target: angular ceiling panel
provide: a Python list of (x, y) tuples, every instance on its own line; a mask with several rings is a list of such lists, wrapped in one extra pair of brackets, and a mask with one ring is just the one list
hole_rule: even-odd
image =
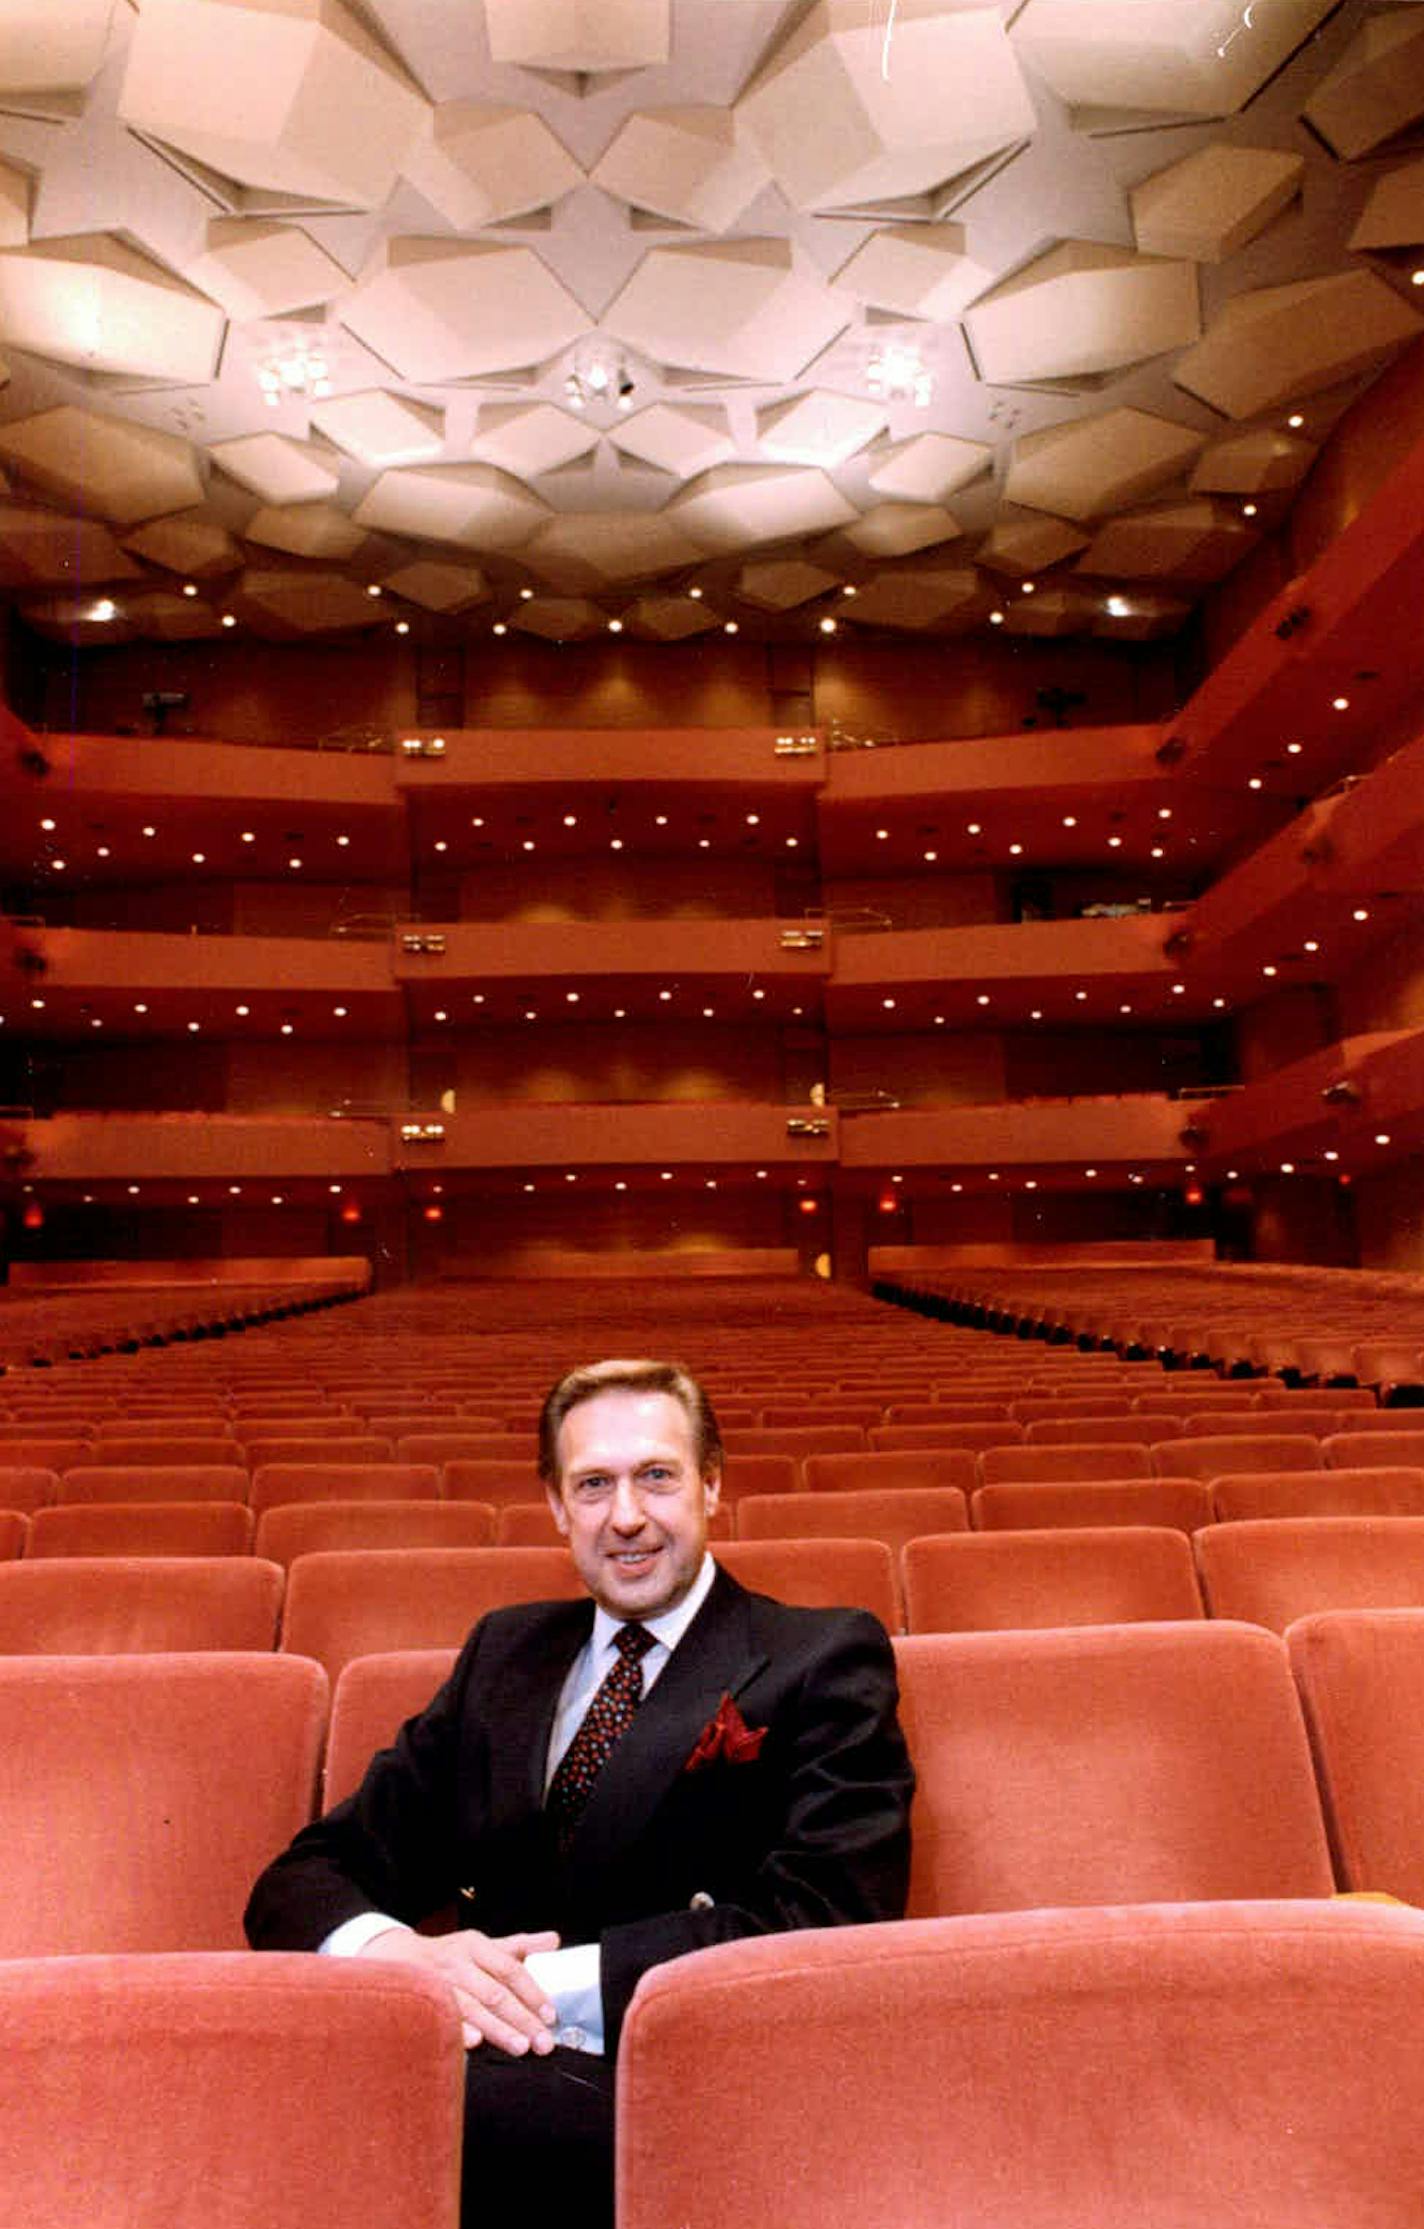
[(732, 459), (736, 449), (728, 431), (725, 412), (720, 407), (702, 408), (659, 403), (646, 408), (611, 430), (610, 439), (615, 449), (685, 480)]
[(701, 545), (661, 514), (619, 512), (590, 514), (562, 514), (546, 522), (522, 550), (524, 561), (561, 585), (595, 590), (610, 583), (641, 578), (689, 566), (702, 557)]
[(193, 445), (183, 438), (76, 406), (65, 405), (0, 429), (0, 459), (46, 494), (84, 514), (96, 514), (122, 526), (198, 505), (204, 497)]
[(668, 61), (671, 48), (670, 0), (484, 0), (491, 54), (495, 62), (520, 64), (534, 69), (595, 74), (651, 66)]
[(0, 501), (0, 575), (9, 585), (92, 585), (140, 578), (140, 568), (132, 563), (104, 525), (95, 520), (75, 521), (47, 508)]
[(940, 506), (890, 501), (877, 504), (845, 530), (845, 539), (865, 556), (898, 557), (957, 538), (962, 530), (952, 513)]
[(386, 590), (432, 611), (455, 612), (487, 599), (489, 586), (483, 573), (476, 567), (455, 565), (432, 560), (418, 560), (386, 575), (383, 584)]
[(0, 248), (23, 247), (29, 241), (32, 185), (29, 175), (8, 162), (0, 161)]
[(1088, 533), (1057, 518), (1047, 517), (1001, 518), (977, 553), (978, 564), (1013, 577), (1034, 575), (1080, 552), (1091, 540)]
[(1223, 514), (1209, 500), (1201, 499), (1139, 512), (1105, 523), (1079, 561), (1078, 571), (1115, 577), (1168, 579), (1194, 587), (1223, 578), (1259, 539), (1242, 521)]
[(1098, 0), (1029, 0), (1014, 22), (1012, 37), (1019, 54), (1072, 109), (1215, 118), (1234, 114), (1250, 100), (1331, 11), (1333, 0), (1260, 0), (1247, 8), (1238, 0)]
[(500, 405), (483, 410), (472, 446), (474, 456), (517, 475), (526, 476), (553, 471), (589, 453), (597, 445), (598, 430), (573, 413), (546, 403)]
[(856, 623), (914, 630), (969, 623), (982, 609), (983, 591), (977, 574), (969, 568), (904, 571), (884, 570), (859, 590), (855, 599), (846, 604), (844, 617)]
[(992, 284), (995, 271), (967, 254), (965, 228), (957, 223), (884, 226), (872, 233), (835, 275), (832, 283), (856, 300), (882, 310), (942, 322), (951, 321)]
[(762, 454), (776, 462), (815, 465), (831, 470), (847, 461), (886, 427), (885, 409), (882, 404), (815, 388), (789, 401), (757, 413), (757, 441)]
[(516, 480), (488, 465), (474, 463), (393, 470), (383, 473), (359, 504), (353, 516), (362, 527), (478, 549), (503, 550), (519, 548), (548, 516), (547, 506)]
[(883, 496), (938, 503), (977, 478), (993, 464), (993, 449), (986, 444), (937, 433), (925, 433), (880, 450), (867, 480), (870, 488)]
[[(73, 112), (102, 64), (113, 17), (115, 0), (4, 0), (0, 8), (0, 105), (60, 113)], [(40, 96), (26, 100), (15, 96)]]
[(91, 372), (184, 385), (207, 381), (216, 369), (225, 329), (223, 311), (149, 258), (110, 234), (48, 240), (0, 253), (0, 337), (15, 346)]
[(385, 615), (359, 584), (337, 572), (252, 569), (243, 574), (230, 600), (230, 610), (260, 632), (296, 636), (340, 631), (383, 623)]
[(729, 465), (706, 473), (670, 499), (663, 515), (707, 550), (736, 550), (756, 543), (833, 530), (854, 522), (859, 514), (823, 472), (811, 468)]
[(1279, 150), (1233, 145), (1207, 145), (1133, 188), (1129, 196), (1137, 245), (1142, 253), (1215, 264), (1238, 251), (1277, 217), (1299, 191), (1305, 168), (1303, 156)]
[(1189, 484), (1192, 491), (1247, 496), (1289, 489), (1299, 484), (1320, 453), (1315, 443), (1269, 427), (1217, 441), (1204, 451), (1193, 470)]
[(632, 205), (688, 226), (714, 232), (726, 231), (768, 182), (768, 169), (747, 138), (737, 134), (730, 110), (699, 106), (664, 108), (630, 116), (592, 171), (592, 183)]
[(273, 221), (224, 217), (210, 221), (205, 252), (186, 268), (188, 280), (214, 299), (235, 322), (274, 317), (334, 301), (351, 284), (347, 272), (300, 227)]
[(1081, 633), (1090, 627), (1101, 609), (1101, 600), (1084, 590), (1057, 585), (1039, 590), (1031, 597), (1019, 597), (1008, 606), (1003, 624), (1006, 634), (1051, 638)]
[(429, 108), (425, 98), (340, 0), (142, 0), (119, 101), (120, 116), (132, 129), (178, 151), (223, 179), (311, 203), (363, 209), (379, 208), (391, 192)]
[(657, 247), (650, 251), (603, 315), (603, 329), (657, 361), (741, 379), (783, 383), (791, 380), (851, 321), (851, 305), (827, 287), (796, 273), (788, 240), (757, 238), (720, 243)]
[(583, 181), (584, 173), (546, 123), (532, 110), (462, 100), (438, 107), (405, 161), (405, 175), (418, 192), (455, 228), (470, 230), (549, 206)]
[(590, 328), (588, 315), (539, 256), (527, 246), (495, 242), (403, 237), (385, 242), (340, 310), (341, 322), (403, 378), (418, 383), (437, 383), (504, 371), (541, 361), (565, 349)]
[(124, 547), (148, 562), (194, 580), (221, 576), (239, 568), (244, 560), (238, 544), (225, 528), (200, 516), (176, 515), (155, 520), (124, 537)]
[(275, 433), (244, 436), (210, 445), (209, 456), (232, 478), (270, 505), (323, 500), (337, 494), (340, 474), (318, 448)]
[(324, 503), (305, 503), (288, 506), (267, 506), (255, 513), (242, 530), (244, 539), (309, 559), (340, 562), (353, 556), (366, 540), (365, 532), (342, 511)]
[(1424, 241), (1424, 157), (1395, 168), (1377, 181), (1348, 243), (1354, 251), (1386, 250), (1398, 247), (1414, 247)]
[(604, 632), (607, 627), (607, 615), (595, 604), (584, 598), (543, 596), (520, 602), (510, 614), (509, 625), (521, 631), (548, 640), (563, 641), (587, 638)]
[(1353, 270), (1333, 276), (1263, 289), (1230, 298), (1211, 321), (1205, 339), (1180, 357), (1172, 373), (1176, 384), (1228, 417), (1240, 419), (1271, 411), (1372, 369), (1420, 331), (1420, 320), (1410, 306), (1371, 270)]
[(1337, 156), (1350, 161), (1377, 152), (1424, 116), (1424, 21), (1414, 6), (1402, 6), (1377, 13), (1365, 23), (1337, 68), (1324, 79), (1305, 104), (1305, 118)]
[(1073, 380), (1107, 373), (1194, 342), (1201, 331), (1197, 272), (1191, 263), (1147, 257), (1094, 242), (1065, 241), (977, 301), (964, 320), (980, 375), (986, 382), (1007, 384)]
[(1005, 485), (1007, 501), (1081, 520), (1091, 519), (1140, 500), (1179, 477), (1204, 446), (1204, 435), (1137, 409), (1121, 408), (1026, 435), (1015, 444)]
[(444, 413), (381, 389), (330, 399), (312, 406), (312, 426), (330, 441), (363, 464), (376, 469), (436, 461), (445, 449)]
[(717, 628), (721, 623), (714, 612), (709, 611), (705, 603), (686, 596), (643, 596), (624, 614), (625, 626), (653, 640), (672, 641), (685, 640)]
[(123, 601), (123, 616), (139, 636), (162, 641), (200, 640), (220, 637), (223, 631), (222, 615), (201, 600), (187, 598), (170, 590), (156, 589), (143, 593), (126, 595)]
[(777, 612), (794, 609), (842, 586), (839, 576), (800, 558), (764, 561), (743, 566), (737, 577), (736, 589), (739, 597), (766, 610)]
[(795, 208), (819, 211), (855, 208), (932, 194), (1033, 133), (1036, 114), (998, 7), (941, 5), (941, 0), (904, 0), (891, 27), (861, 0), (818, 0), (737, 103), (737, 117)]

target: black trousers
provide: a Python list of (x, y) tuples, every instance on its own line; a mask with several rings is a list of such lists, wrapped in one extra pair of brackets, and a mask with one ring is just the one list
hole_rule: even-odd
[(613, 2229), (613, 2132), (614, 2066), (609, 2059), (559, 2047), (545, 2057), (514, 2057), (484, 2043), (467, 2054), (462, 2216), (463, 2229), (489, 2229), (492, 2203), (503, 2208), (516, 2190), (527, 2192), (530, 2210), (525, 2219), (578, 2222), (580, 2229)]

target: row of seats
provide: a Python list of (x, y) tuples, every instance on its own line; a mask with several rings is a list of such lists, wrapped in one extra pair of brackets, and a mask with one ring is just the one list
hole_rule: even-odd
[(0, 1295), (0, 1376), (98, 1356), (165, 1346), (171, 1341), (207, 1340), (286, 1321), (355, 1297), (367, 1283), (369, 1274), (349, 1264), (296, 1277), (254, 1283), (232, 1280), (205, 1287), (189, 1282), (164, 1283), (136, 1269), (131, 1282), (44, 1293), (14, 1287)]
[[(931, 1533), (1093, 1525), (1160, 1524), (1190, 1533), (1214, 1522), (1273, 1517), (1424, 1516), (1424, 1467), (1396, 1467), (1244, 1473), (1211, 1480), (1163, 1477), (996, 1483), (976, 1487), (871, 1485), (820, 1493), (789, 1491), (729, 1498), (711, 1515), (709, 1529), (714, 1540), (871, 1537), (898, 1551), (908, 1539)], [(256, 1554), (287, 1566), (300, 1554), (339, 1549), (557, 1545), (560, 1537), (547, 1500), (492, 1503), (394, 1496), (380, 1499), (280, 1500), (259, 1510), (228, 1500), (63, 1500), (26, 1513), (0, 1508), (0, 1557)]]
[[(752, 1589), (810, 1607), (857, 1605), (873, 1611), (892, 1632), (960, 1632), (1211, 1617), (1243, 1619), (1277, 1631), (1315, 1609), (1424, 1605), (1424, 1517), (1317, 1517), (1205, 1525), (1194, 1533), (1149, 1524), (941, 1533), (907, 1538), (899, 1548), (873, 1537), (749, 1538), (718, 1543), (718, 1561)], [(263, 1556), (73, 1556), (0, 1562), (0, 1652), (19, 1655), (280, 1649), (318, 1660), (333, 1677), (353, 1658), (380, 1650), (457, 1645), (478, 1616), (506, 1604), (578, 1597), (582, 1584), (567, 1552), (551, 1545), (303, 1551), (287, 1568)]]
[[(1322, 1613), (1294, 1622), (1284, 1638), (1230, 1620), (909, 1637), (895, 1641), (905, 1728), (917, 1773), (909, 1912), (914, 1916), (1122, 1902), (1329, 1896), (1336, 1886), (1424, 1901), (1424, 1610)], [(455, 1657), (452, 1650), (394, 1652), (352, 1661), (334, 1685), (309, 1657), (244, 1654), (0, 1659), (0, 1786), (7, 1825), (7, 1894), (0, 1902), (0, 1958), (236, 1947), (250, 1882), (315, 1810), (351, 1792), (371, 1755), (433, 1694)]]

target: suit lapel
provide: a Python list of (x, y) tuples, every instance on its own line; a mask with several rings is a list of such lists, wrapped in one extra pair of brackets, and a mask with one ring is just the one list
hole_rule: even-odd
[(617, 1856), (640, 1837), (652, 1813), (675, 1780), (724, 1694), (736, 1696), (768, 1661), (768, 1654), (751, 1637), (746, 1593), (720, 1569), (709, 1595), (600, 1775), (574, 1835), (568, 1859), (571, 1868), (595, 1867)]
[(531, 1626), (519, 1648), (508, 1654), (501, 1679), (481, 1705), (488, 1717), (491, 1809), (494, 1820), (509, 1820), (543, 1808), (545, 1766), (552, 1725), (562, 1687), (575, 1657), (590, 1637), (594, 1604), (586, 1600), (556, 1606)]

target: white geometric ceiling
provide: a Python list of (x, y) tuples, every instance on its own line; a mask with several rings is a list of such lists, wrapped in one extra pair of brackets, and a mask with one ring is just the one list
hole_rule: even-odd
[(754, 634), (804, 639), (853, 583), (855, 625), (959, 633), (1000, 611), (1007, 632), (1164, 632), (1283, 516), (1341, 411), (1422, 325), (1424, 8), (1394, 0), (436, 0), (0, 0), (0, 462), (11, 483), (0, 534), (0, 586), (49, 631), (102, 640), (83, 591), (126, 633), (205, 634), (229, 617), (278, 636), (391, 624), (379, 583), (439, 640), (504, 624), (563, 642), (620, 619), (646, 640), (678, 641), (733, 619)]

